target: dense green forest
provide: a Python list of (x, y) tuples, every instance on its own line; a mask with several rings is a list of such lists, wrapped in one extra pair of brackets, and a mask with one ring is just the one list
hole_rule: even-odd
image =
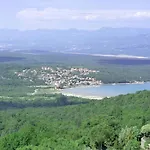
[(100, 149), (133, 150), (140, 150), (140, 130), (143, 125), (150, 123), (150, 107), (149, 103), (150, 97), (150, 92), (146, 91), (141, 92), (137, 92), (136, 94), (129, 94), (125, 96), (121, 95), (110, 99), (106, 98), (101, 101), (88, 101), (88, 100), (70, 97), (68, 98), (61, 95), (44, 95), (25, 97), (18, 97), (12, 96), (8, 98), (4, 97), (0, 97), (0, 149), (3, 150), (50, 150), (54, 149), (59, 150), (65, 150), (72, 149), (70, 150), (93, 149)]

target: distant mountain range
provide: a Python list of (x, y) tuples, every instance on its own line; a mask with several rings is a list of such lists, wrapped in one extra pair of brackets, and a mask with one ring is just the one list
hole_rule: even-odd
[(22, 31), (16, 30), (0, 29), (0, 51), (19, 51), (23, 52), (42, 53), (53, 52), (76, 53), (94, 54), (111, 55), (132, 55), (150, 57), (150, 29), (128, 28), (103, 28), (94, 31), (78, 30), (74, 29), (66, 30), (34, 30)]

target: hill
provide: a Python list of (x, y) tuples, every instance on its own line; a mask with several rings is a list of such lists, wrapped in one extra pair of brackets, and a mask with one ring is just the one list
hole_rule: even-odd
[[(53, 149), (60, 150), (64, 150), (71, 149), (69, 150), (94, 149), (106, 149), (106, 147), (109, 149), (115, 149), (117, 150), (128, 149), (140, 150), (140, 130), (142, 126), (150, 122), (150, 107), (149, 103), (150, 99), (150, 92), (146, 91), (142, 92), (138, 92), (135, 94), (121, 95), (110, 99), (106, 98), (101, 101), (89, 101), (71, 97), (64, 100), (64, 97), (59, 97), (56, 95), (42, 96), (33, 96), (21, 98), (14, 97), (10, 98), (1, 97), (0, 126), (0, 149), (3, 150), (49, 150)], [(60, 105), (53, 105), (51, 106), (47, 104), (53, 99), (58, 101)], [(81, 103), (71, 104), (67, 103), (68, 100), (74, 101), (85, 101), (85, 103)], [(24, 107), (18, 107), (21, 103)], [(13, 106), (18, 106), (16, 107), (9, 107), (10, 105)], [(61, 102), (65, 102), (62, 106)], [(1, 108), (5, 107), (5, 110)]]
[(35, 53), (61, 52), (94, 54), (121, 55), (134, 55), (141, 56), (150, 57), (150, 29), (130, 28), (103, 28), (93, 31), (72, 29), (68, 30), (29, 30), (25, 31), (1, 29), (0, 32), (0, 50), (13, 51), (23, 51)]

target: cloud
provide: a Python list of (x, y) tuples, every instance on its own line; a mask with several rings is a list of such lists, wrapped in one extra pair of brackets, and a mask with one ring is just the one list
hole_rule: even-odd
[[(36, 8), (29, 8), (22, 10), (16, 14), (17, 19), (20, 21), (21, 27), (22, 28), (28, 29), (47, 28), (98, 28), (104, 26), (118, 27), (121, 26), (132, 26), (138, 27), (136, 26), (142, 27), (146, 26), (150, 21), (150, 12), (149, 10), (145, 11), (141, 10), (142, 11), (136, 10), (83, 10), (67, 9), (63, 9), (53, 8), (49, 7), (41, 10)], [(144, 18), (144, 21), (140, 21), (143, 20)]]
[(134, 17), (137, 17), (142, 18), (140, 17), (145, 18), (150, 18), (150, 11), (146, 12), (147, 11), (139, 12), (141, 11), (137, 12), (134, 14)]
[(35, 8), (27, 8), (29, 9), (20, 10), (22, 11), (18, 12), (16, 16), (21, 20), (43, 21), (45, 20), (49, 21), (54, 20), (80, 20), (89, 21), (108, 20), (126, 19), (135, 18), (150, 18), (150, 11), (141, 11), (123, 10), (93, 10), (89, 11), (89, 10), (84, 11), (80, 10), (59, 9), (55, 8), (46, 8), (43, 10), (39, 10)]

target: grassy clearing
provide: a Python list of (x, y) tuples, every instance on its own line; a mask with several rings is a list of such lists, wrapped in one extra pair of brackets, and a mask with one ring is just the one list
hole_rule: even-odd
[(31, 94), (33, 95), (37, 95), (50, 94), (60, 94), (61, 92), (60, 91), (53, 88), (41, 88), (39, 89), (35, 89), (34, 93)]

